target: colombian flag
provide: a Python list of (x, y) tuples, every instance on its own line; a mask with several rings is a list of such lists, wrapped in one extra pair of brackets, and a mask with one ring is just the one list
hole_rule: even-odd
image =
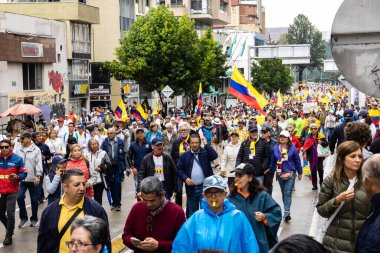
[(199, 87), (198, 96), (198, 100), (197, 104), (195, 108), (195, 110), (197, 117), (197, 121), (199, 124), (200, 117), (201, 119), (202, 107), (203, 96), (202, 89), (202, 85), (200, 82)]
[(276, 105), (279, 107), (283, 107), (283, 104), (284, 100), (281, 94), (280, 90), (279, 89), (276, 95), (277, 99)]
[(278, 97), (276, 93), (274, 92), (272, 93), (273, 99), (274, 101), (277, 106), (278, 101)]
[(132, 115), (142, 121), (145, 122), (148, 116), (145, 112), (141, 105), (142, 104), (138, 104), (132, 112)]
[(228, 92), (232, 95), (261, 112), (264, 116), (267, 113), (262, 109), (268, 104), (267, 100), (249, 83), (239, 71), (236, 67), (234, 67), (233, 72), (231, 78), (230, 86)]
[(340, 99), (338, 95), (331, 89), (333, 88), (330, 88), (329, 91), (330, 95), (331, 93), (332, 99), (338, 100), (336, 101), (340, 101)]
[(121, 99), (119, 103), (114, 112), (116, 116), (124, 122), (128, 119), (127, 110), (126, 112), (126, 107), (122, 99)]

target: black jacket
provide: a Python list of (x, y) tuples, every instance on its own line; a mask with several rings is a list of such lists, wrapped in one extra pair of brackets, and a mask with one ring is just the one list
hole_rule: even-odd
[(175, 140), (174, 139), (172, 146), (170, 155), (173, 160), (175, 164), (176, 165), (178, 161), (180, 156), (179, 151), (179, 146), (181, 142), (180, 138), (179, 138)]
[(237, 166), (242, 163), (247, 163), (251, 164), (254, 168), (254, 176), (263, 176), (264, 174), (264, 170), (268, 169), (270, 157), (270, 146), (265, 139), (259, 139), (255, 145), (255, 155), (253, 159), (249, 159), (249, 156), (251, 153), (250, 147), (251, 143), (249, 138), (248, 138), (244, 141), (243, 141), (240, 147), (239, 152), (237, 156), (236, 165)]
[(344, 142), (345, 138), (344, 133), (344, 129), (346, 125), (349, 122), (340, 124), (334, 128), (332, 135), (329, 141), (330, 141), (329, 146), (331, 152), (333, 155), (335, 148), (336, 143), (338, 148), (340, 144)]
[[(58, 228), (58, 224), (61, 210), (61, 206), (59, 204), (60, 199), (57, 199), (46, 207), (42, 214), (41, 218), (41, 222), (39, 228), (37, 242), (38, 243), (37, 248), (37, 253), (58, 253), (59, 249), (60, 241), (56, 240), (59, 234)], [(93, 200), (86, 196), (84, 196), (84, 202), (83, 206), (84, 214), (94, 216), (103, 219), (108, 225), (108, 218), (107, 214), (101, 205), (97, 202)], [(111, 253), (111, 240), (112, 239), (108, 238), (107, 247)]]
[[(172, 192), (177, 192), (177, 182), (176, 167), (171, 157), (163, 152), (163, 163), (164, 179), (165, 190), (169, 192), (166, 193), (170, 196), (174, 193)], [(155, 164), (153, 158), (153, 152), (151, 153), (146, 155), (143, 159), (140, 167), (139, 174), (138, 189), (140, 189), (140, 185), (142, 180), (147, 177), (156, 175), (155, 174)]]

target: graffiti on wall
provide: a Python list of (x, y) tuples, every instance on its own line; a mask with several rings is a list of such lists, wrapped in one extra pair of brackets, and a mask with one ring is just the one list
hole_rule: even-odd
[(48, 74), (49, 84), (53, 88), (55, 92), (59, 93), (63, 93), (64, 87), (63, 79), (63, 75), (57, 71), (51, 70), (47, 72), (49, 73)]

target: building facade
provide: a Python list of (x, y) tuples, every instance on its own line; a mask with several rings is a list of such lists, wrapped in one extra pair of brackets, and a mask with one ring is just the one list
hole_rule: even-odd
[(265, 34), (265, 10), (262, 4), (262, 0), (231, 0), (231, 23), (230, 27), (235, 27), (242, 30), (250, 31), (254, 31), (260, 33)]

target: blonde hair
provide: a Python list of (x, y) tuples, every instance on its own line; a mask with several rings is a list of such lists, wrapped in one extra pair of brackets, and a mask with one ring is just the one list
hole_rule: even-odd
[(85, 159), (82, 147), (78, 144), (73, 144), (70, 148), (70, 150), (69, 159), (73, 159), (73, 151), (75, 148), (79, 148), (81, 151), (81, 158)]

